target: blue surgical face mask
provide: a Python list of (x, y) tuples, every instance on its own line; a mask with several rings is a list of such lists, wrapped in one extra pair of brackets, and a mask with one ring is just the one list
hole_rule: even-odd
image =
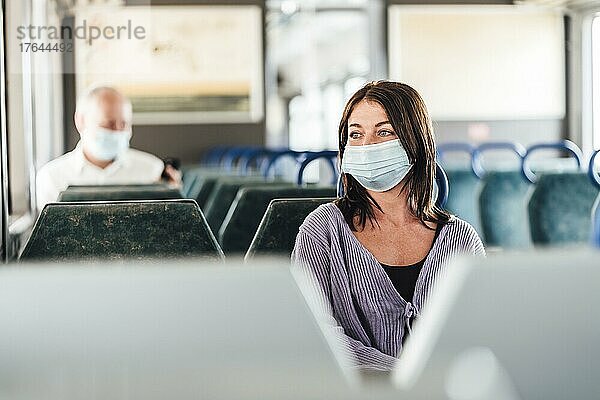
[(129, 147), (129, 143), (131, 136), (131, 131), (127, 130), (119, 131), (115, 131), (100, 127), (95, 127), (93, 128), (87, 129), (82, 137), (83, 144), (86, 151), (92, 156), (100, 160), (113, 160), (125, 152)]
[(405, 150), (400, 143), (400, 139), (396, 139), (380, 143), (358, 146), (346, 146), (344, 152), (342, 162), (342, 172), (350, 174), (364, 187), (368, 190), (379, 192), (383, 192), (392, 189), (404, 179), (412, 167)]

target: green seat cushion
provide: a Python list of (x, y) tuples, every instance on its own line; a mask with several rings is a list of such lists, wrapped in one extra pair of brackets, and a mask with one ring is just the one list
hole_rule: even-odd
[(223, 249), (226, 254), (237, 253), (246, 253), (270, 202), (275, 199), (282, 198), (304, 198), (327, 197), (335, 197), (336, 193), (335, 187), (305, 187), (283, 188), (275, 188), (267, 186), (253, 187), (242, 188), (238, 193), (219, 231), (219, 240)]
[(213, 232), (218, 232), (239, 190), (244, 187), (263, 186), (283, 187), (292, 188), (297, 186), (288, 182), (287, 184), (266, 182), (263, 180), (241, 179), (219, 179), (215, 184), (211, 194), (207, 201), (203, 210), (208, 223)]
[(300, 226), (306, 217), (319, 206), (323, 204), (332, 202), (335, 198), (331, 197), (327, 198), (313, 198), (277, 199), (271, 201), (254, 237), (246, 256), (247, 260), (257, 255), (271, 255), (290, 256), (294, 246), (296, 237)]
[(150, 259), (176, 258), (181, 257), (222, 258), (222, 253), (199, 208), (193, 200), (165, 200), (161, 201), (150, 201), (103, 203), (53, 203), (46, 205), (38, 218), (20, 259), (58, 261), (92, 259), (119, 259), (123, 258)]
[(100, 185), (98, 186), (70, 186), (64, 191), (60, 193), (58, 201), (65, 202), (98, 201), (144, 200), (181, 199), (182, 195), (178, 189), (172, 188), (165, 185)]
[(188, 184), (189, 189), (186, 197), (196, 200), (201, 209), (205, 210), (206, 203), (209, 198), (216, 183), (220, 178), (229, 177), (229, 174), (221, 170), (217, 170), (213, 168), (195, 167), (187, 167), (184, 173), (184, 182), (193, 180), (193, 182)]

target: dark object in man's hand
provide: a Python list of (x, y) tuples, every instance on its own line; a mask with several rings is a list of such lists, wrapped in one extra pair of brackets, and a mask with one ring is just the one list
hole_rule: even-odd
[(171, 166), (173, 168), (177, 170), (180, 170), (181, 163), (180, 159), (176, 158), (164, 158), (163, 161), (165, 165), (165, 168), (162, 173), (161, 178), (168, 180), (172, 179), (171, 178), (171, 177), (166, 171), (167, 166)]

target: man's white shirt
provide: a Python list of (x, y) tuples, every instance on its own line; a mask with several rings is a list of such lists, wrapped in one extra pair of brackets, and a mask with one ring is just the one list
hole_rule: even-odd
[(57, 201), (59, 194), (70, 185), (99, 185), (122, 184), (149, 184), (158, 182), (164, 169), (164, 162), (153, 155), (133, 149), (129, 149), (104, 169), (97, 167), (86, 159), (80, 142), (74, 150), (63, 155), (45, 164), (37, 173), (36, 186), (37, 205), (40, 211), (46, 203)]

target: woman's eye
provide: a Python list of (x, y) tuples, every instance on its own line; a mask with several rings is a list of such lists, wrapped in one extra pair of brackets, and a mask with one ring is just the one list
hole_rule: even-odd
[(378, 135), (381, 136), (387, 136), (392, 135), (395, 133), (389, 130), (382, 130), (378, 132)]
[(360, 137), (360, 133), (358, 132), (352, 132), (349, 134), (350, 138), (354, 139), (358, 139), (356, 138)]

